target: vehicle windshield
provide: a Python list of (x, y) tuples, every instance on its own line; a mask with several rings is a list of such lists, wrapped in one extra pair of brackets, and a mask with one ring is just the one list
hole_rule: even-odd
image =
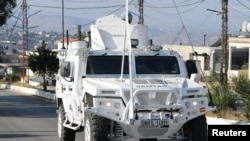
[[(137, 56), (136, 58), (135, 56), (136, 74), (180, 74), (179, 66), (176, 57), (172, 56)], [(122, 58), (122, 56), (89, 56), (87, 62), (87, 69), (86, 74), (121, 74)], [(125, 59), (124, 67), (123, 72), (125, 74), (129, 74), (128, 56), (126, 56)]]
[[(87, 62), (87, 70), (86, 74), (121, 74), (122, 60), (122, 56), (89, 56)], [(123, 74), (129, 74), (128, 58), (126, 55), (124, 65)]]

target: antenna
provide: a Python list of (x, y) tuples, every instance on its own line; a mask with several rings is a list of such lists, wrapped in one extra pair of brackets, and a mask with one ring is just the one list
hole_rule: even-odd
[(143, 6), (144, 0), (139, 0), (139, 24), (144, 24), (143, 9), (144, 11)]
[(131, 101), (129, 113), (129, 117), (130, 119), (134, 119), (134, 107), (133, 102), (134, 104), (133, 95), (133, 87), (132, 72), (132, 67), (131, 69), (132, 65), (131, 63), (132, 57), (131, 58), (132, 54), (131, 44), (130, 35), (129, 24), (128, 20), (129, 22), (128, 16), (129, 12), (128, 11), (128, 0), (125, 0), (125, 11), (126, 15), (125, 13), (126, 19), (125, 17), (126, 21), (126, 46), (129, 50), (129, 71), (130, 87), (130, 93)]

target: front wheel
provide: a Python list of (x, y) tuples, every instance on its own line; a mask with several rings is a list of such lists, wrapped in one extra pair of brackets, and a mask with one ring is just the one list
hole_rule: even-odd
[(84, 132), (84, 137), (85, 141), (109, 141), (109, 130), (108, 132), (109, 127), (108, 120), (102, 117), (97, 116), (90, 113), (86, 113), (85, 117)]
[(185, 125), (184, 126), (184, 131), (185, 139), (182, 141), (207, 141), (208, 136), (207, 133), (207, 123), (205, 115), (203, 115), (198, 117), (194, 119), (193, 119), (190, 121)]
[(63, 126), (63, 124), (66, 118), (65, 117), (65, 111), (63, 106), (61, 105), (60, 104), (58, 111), (58, 136), (60, 141), (75, 141), (75, 136), (76, 132), (73, 130)]

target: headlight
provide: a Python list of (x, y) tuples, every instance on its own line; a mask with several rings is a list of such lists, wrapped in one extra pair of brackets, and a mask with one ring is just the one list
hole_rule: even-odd
[(112, 105), (112, 103), (111, 102), (107, 102), (105, 105), (108, 107), (111, 107)]
[(185, 106), (188, 108), (197, 106), (199, 102), (197, 101), (187, 101), (186, 103), (185, 101)]
[(206, 102), (204, 99), (196, 99), (194, 100), (190, 100), (185, 102), (186, 109), (187, 108), (199, 106), (201, 106), (207, 103)]
[(193, 101), (192, 104), (192, 106), (197, 106), (198, 102), (197, 101)]
[(95, 105), (93, 105), (97, 108), (113, 109), (114, 110), (121, 110), (125, 107), (124, 106), (122, 102), (121, 99), (115, 99), (99, 98), (95, 98), (94, 101)]

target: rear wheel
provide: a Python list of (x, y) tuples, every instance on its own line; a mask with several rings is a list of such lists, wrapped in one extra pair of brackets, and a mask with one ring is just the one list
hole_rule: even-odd
[(184, 127), (184, 131), (185, 139), (182, 141), (207, 141), (207, 123), (205, 115), (203, 115), (198, 117), (194, 119), (193, 119), (187, 123)]
[(86, 113), (85, 117), (84, 132), (84, 137), (85, 141), (109, 141), (109, 130), (108, 132), (109, 127), (108, 120), (102, 117), (97, 116), (90, 113)]
[(58, 111), (58, 136), (60, 141), (73, 141), (75, 140), (75, 136), (76, 132), (73, 130), (63, 126), (63, 124), (66, 118), (65, 117), (65, 111), (62, 105), (60, 105)]

